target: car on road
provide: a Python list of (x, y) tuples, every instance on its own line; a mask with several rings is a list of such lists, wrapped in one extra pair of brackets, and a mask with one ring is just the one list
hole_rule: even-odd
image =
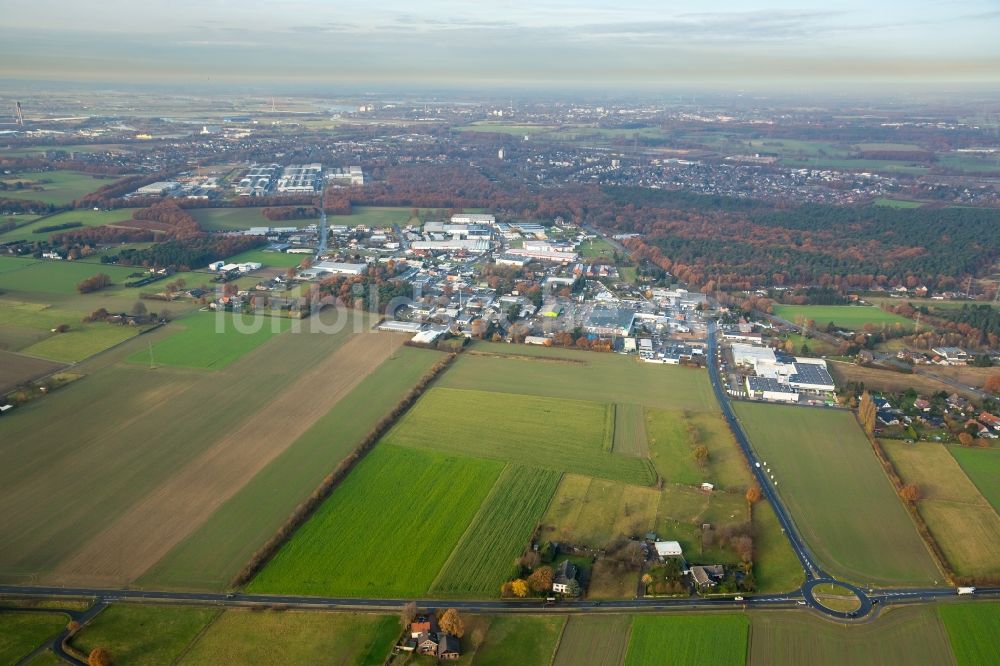
[(797, 601), (797, 604), (800, 605), (807, 605), (805, 601)]

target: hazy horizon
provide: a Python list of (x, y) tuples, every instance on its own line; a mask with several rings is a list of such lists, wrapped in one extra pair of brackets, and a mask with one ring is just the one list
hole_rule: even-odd
[(412, 86), (490, 88), (502, 87), (582, 89), (779, 89), (848, 88), (853, 85), (982, 85), (994, 89), (1000, 82), (1000, 11), (994, 1), (885, 3), (872, 7), (858, 0), (835, 0), (821, 9), (802, 9), (800, 3), (781, 0), (764, 3), (715, 2), (710, 7), (684, 0), (664, 9), (654, 2), (632, 2), (626, 7), (609, 7), (606, 3), (547, 0), (476, 4), (437, 0), (416, 7), (393, 0), (373, 7), (316, 0), (128, 2), (112, 0), (93, 6), (61, 0), (41, 0), (28, 4), (2, 0), (6, 54), (0, 62), (0, 79), (224, 85), (340, 85), (384, 87)]

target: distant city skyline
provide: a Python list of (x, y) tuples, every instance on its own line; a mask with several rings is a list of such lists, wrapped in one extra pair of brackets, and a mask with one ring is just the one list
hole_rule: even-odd
[(622, 7), (607, 2), (550, 0), (479, 3), (433, 0), (416, 5), (395, 0), (373, 3), (322, 2), (318, 0), (207, 0), (70, 2), (66, 0), (33, 0), (30, 4), (0, 0), (4, 36), (0, 78), (16, 79), (144, 82), (337, 84), (506, 86), (582, 88), (760, 87), (833, 86), (855, 83), (980, 83), (992, 87), (1000, 83), (1000, 7), (995, 0), (888, 2), (833, 0), (820, 8), (804, 8), (801, 2), (671, 2), (633, 1)]

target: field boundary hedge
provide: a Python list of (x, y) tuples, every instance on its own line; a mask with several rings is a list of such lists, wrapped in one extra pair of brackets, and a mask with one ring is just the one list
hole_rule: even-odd
[(301, 525), (305, 523), (347, 476), (357, 464), (396, 423), (425, 391), (432, 382), (454, 362), (458, 354), (450, 354), (435, 364), (387, 415), (383, 417), (361, 441), (358, 446), (341, 461), (323, 480), (310, 496), (296, 507), (285, 522), (272, 537), (253, 554), (247, 564), (233, 579), (230, 587), (241, 587), (250, 581), (270, 560)]
[(615, 431), (617, 424), (617, 403), (609, 403), (606, 409), (605, 428), (604, 439), (602, 447), (604, 451), (611, 452), (614, 450), (615, 436)]

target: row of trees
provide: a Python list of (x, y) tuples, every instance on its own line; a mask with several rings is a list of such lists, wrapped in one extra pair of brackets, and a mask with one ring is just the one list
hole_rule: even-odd
[(103, 273), (99, 273), (78, 283), (76, 288), (79, 294), (85, 294), (100, 290), (112, 285), (112, 281), (109, 275)]

